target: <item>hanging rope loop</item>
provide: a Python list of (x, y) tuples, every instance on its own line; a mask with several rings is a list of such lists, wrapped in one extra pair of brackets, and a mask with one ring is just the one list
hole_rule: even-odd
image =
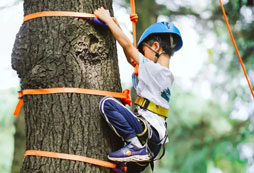
[(130, 15), (130, 20), (135, 23), (139, 22), (138, 21), (138, 15), (135, 13), (131, 14)]

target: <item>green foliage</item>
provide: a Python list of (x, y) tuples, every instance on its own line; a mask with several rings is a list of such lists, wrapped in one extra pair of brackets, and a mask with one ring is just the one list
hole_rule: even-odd
[(248, 129), (249, 121), (240, 121), (232, 120), (228, 117), (232, 108), (230, 104), (220, 104), (220, 100), (207, 100), (190, 92), (183, 91), (178, 87), (174, 87), (172, 97), (171, 113), (168, 119), (168, 130), (170, 142), (167, 145), (166, 153), (164, 157), (160, 162), (158, 166), (159, 172), (166, 172), (166, 171), (174, 173), (207, 173), (213, 168), (219, 168), (224, 172), (233, 173), (242, 172), (246, 169), (247, 161), (240, 158), (240, 150), (239, 145), (245, 140), (249, 138), (251, 132)]
[(1, 96), (0, 101), (0, 111), (1, 109), (0, 116), (0, 140), (1, 138), (0, 147), (0, 156), (1, 154), (0, 161), (0, 172), (6, 173), (11, 171), (10, 170), (12, 160), (13, 150), (13, 136), (15, 131), (14, 124), (13, 125), (15, 118), (12, 114), (14, 110), (15, 106), (17, 102), (17, 89), (10, 89), (6, 90), (1, 90), (0, 93)]
[[(253, 32), (254, 28), (253, 15), (253, 8), (254, 4), (253, 1), (245, 0), (232, 0), (224, 4), (225, 9), (227, 13), (228, 20), (237, 46), (244, 63), (251, 84), (254, 84), (253, 76), (254, 58), (254, 37)], [(221, 16), (220, 8), (215, 8), (212, 12), (212, 19), (217, 19), (213, 21), (213, 22), (218, 24), (221, 20), (224, 25), (220, 25), (215, 28), (218, 43), (225, 43), (229, 46), (227, 50), (215, 50), (218, 58), (215, 64), (219, 64), (222, 68), (220, 74), (226, 73), (228, 78), (229, 79), (224, 81), (228, 84), (228, 80), (235, 84), (228, 88), (232, 90), (229, 96), (231, 99), (235, 99), (239, 98), (245, 102), (249, 102), (250, 97), (250, 93), (248, 87), (242, 85), (239, 80), (244, 77), (242, 69), (236, 53), (229, 35), (224, 20)], [(247, 12), (251, 12), (252, 10), (252, 15)]]

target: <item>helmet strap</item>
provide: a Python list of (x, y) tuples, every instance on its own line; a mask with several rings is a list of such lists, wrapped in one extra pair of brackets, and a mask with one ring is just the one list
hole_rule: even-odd
[(154, 61), (156, 64), (160, 55), (157, 51), (155, 54), (155, 61)]
[(164, 51), (160, 53), (152, 48), (149, 44), (145, 43), (142, 43), (155, 53), (155, 61), (153, 62), (157, 63), (158, 59), (159, 58), (161, 54), (166, 54)]

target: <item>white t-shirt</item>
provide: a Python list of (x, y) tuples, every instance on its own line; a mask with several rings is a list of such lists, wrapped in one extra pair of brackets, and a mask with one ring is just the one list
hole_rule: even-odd
[[(140, 53), (139, 56), (139, 73), (138, 77), (139, 81), (136, 89), (137, 95), (147, 99), (155, 104), (163, 107), (169, 109), (170, 93), (170, 91), (174, 78), (172, 73), (168, 68), (164, 67), (157, 63), (155, 63), (150, 60), (146, 58)], [(140, 109), (138, 109), (139, 114), (143, 116), (158, 132), (161, 140), (165, 137), (166, 130), (165, 123), (165, 119), (156, 114), (152, 112), (146, 110)]]

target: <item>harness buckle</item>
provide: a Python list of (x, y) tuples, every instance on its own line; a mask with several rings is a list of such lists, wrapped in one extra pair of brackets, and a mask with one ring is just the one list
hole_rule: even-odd
[(150, 102), (149, 100), (144, 98), (144, 100), (142, 106), (143, 109), (147, 110), (148, 106), (149, 106)]

